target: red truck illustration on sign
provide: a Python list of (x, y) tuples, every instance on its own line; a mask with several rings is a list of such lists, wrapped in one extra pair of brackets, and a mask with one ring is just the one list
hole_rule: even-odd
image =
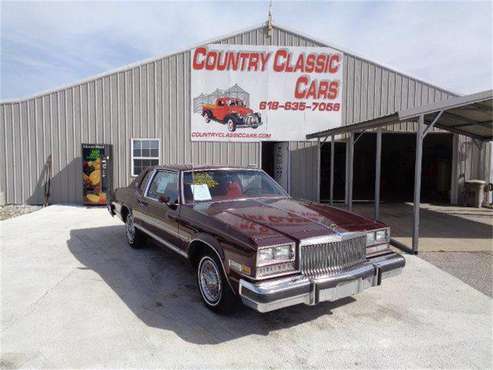
[(227, 125), (227, 127), (230, 132), (234, 132), (239, 127), (250, 127), (255, 129), (262, 124), (260, 113), (255, 112), (244, 104), (243, 100), (237, 98), (225, 97), (219, 97), (214, 104), (202, 104), (202, 115), (204, 118), (206, 123), (210, 123), (213, 120)]

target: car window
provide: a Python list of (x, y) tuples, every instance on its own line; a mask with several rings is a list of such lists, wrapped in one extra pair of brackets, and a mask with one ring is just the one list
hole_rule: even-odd
[(173, 202), (178, 201), (178, 176), (176, 172), (166, 171), (158, 171), (152, 180), (147, 195), (150, 198), (158, 200), (163, 195), (168, 201)]
[(141, 181), (139, 186), (142, 192), (144, 192), (146, 188), (149, 178), (153, 172), (152, 170), (148, 170), (145, 175), (142, 177), (142, 181)]
[(204, 170), (188, 171), (184, 173), (184, 190), (185, 202), (202, 201), (214, 201), (261, 197), (272, 197), (287, 196), (283, 189), (271, 178), (262, 171), (237, 169), (227, 170), (221, 170)]

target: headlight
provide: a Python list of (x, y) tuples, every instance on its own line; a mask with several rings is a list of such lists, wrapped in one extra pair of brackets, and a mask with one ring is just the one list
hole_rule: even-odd
[(383, 229), (371, 231), (367, 233), (367, 246), (371, 246), (376, 244), (380, 244), (387, 243), (390, 241), (390, 233), (388, 228), (384, 229)]
[(274, 263), (287, 261), (294, 260), (295, 250), (294, 252), (295, 247), (294, 244), (288, 244), (286, 245), (282, 245), (271, 247), (262, 248), (258, 250), (257, 255), (257, 266), (262, 266)]
[(295, 244), (287, 244), (283, 245), (261, 248), (257, 252), (257, 260), (256, 277), (258, 278), (270, 276), (295, 270)]
[(257, 265), (263, 265), (267, 264), (272, 261), (274, 256), (273, 249), (271, 248), (267, 248), (263, 249), (260, 249), (257, 254)]
[(380, 230), (375, 233), (376, 236), (375, 240), (378, 242), (383, 242), (387, 241), (387, 230)]

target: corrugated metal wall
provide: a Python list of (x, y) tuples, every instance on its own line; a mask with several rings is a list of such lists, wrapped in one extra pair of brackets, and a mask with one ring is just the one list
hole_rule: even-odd
[(80, 143), (105, 143), (114, 145), (114, 176), (115, 186), (127, 185), (130, 180), (130, 138), (161, 138), (160, 162), (164, 164), (183, 163), (202, 163), (240, 165), (258, 164), (258, 143), (192, 143), (190, 139), (190, 52), (185, 52), (119, 72), (25, 101), (0, 105), (1, 152), (5, 154), (5, 161), (0, 161), (1, 183), (0, 192), (4, 192), (7, 203), (42, 203), (43, 167), (48, 157), (52, 153), (53, 176), (50, 201), (54, 203), (78, 203), (82, 202)]
[[(236, 165), (241, 166), (260, 165), (260, 149), (258, 143), (228, 143), (194, 142), (190, 141), (190, 52), (186, 51), (97, 78), (76, 85), (20, 102), (0, 104), (0, 152), (5, 159), (0, 164), (0, 201), (7, 203), (41, 203), (43, 199), (44, 169), (48, 155), (52, 155), (52, 180), (50, 203), (82, 203), (80, 143), (106, 143), (114, 145), (114, 186), (122, 186), (130, 183), (130, 138), (160, 138), (160, 160), (161, 164), (180, 163)], [(226, 43), (251, 44), (265, 44), (273, 41), (266, 37), (263, 27), (222, 41)]]
[[(114, 145), (114, 186), (124, 186), (130, 182), (130, 138), (160, 138), (160, 160), (162, 164), (179, 163), (240, 165), (260, 165), (260, 145), (256, 143), (228, 143), (194, 142), (190, 141), (190, 51), (185, 51), (135, 66), (23, 101), (0, 104), (0, 152), (5, 160), (0, 160), (0, 202), (13, 203), (42, 203), (44, 166), (49, 155), (53, 155), (53, 176), (50, 202), (55, 203), (82, 203), (80, 143), (106, 143)], [(408, 108), (447, 98), (452, 94), (345, 53), (344, 66), (343, 119), (347, 124), (389, 113), (399, 108)], [(294, 196), (307, 199), (317, 199), (318, 151), (315, 142), (291, 142), (291, 192)], [(320, 43), (275, 26), (269, 38), (264, 26), (216, 42), (232, 44), (304, 46), (325, 46)], [(414, 123), (393, 126), (394, 131), (414, 132)]]
[[(237, 165), (243, 166), (260, 165), (260, 145), (256, 143), (228, 143), (194, 142), (190, 141), (190, 51), (185, 51), (87, 81), (76, 85), (19, 102), (0, 104), (0, 152), (5, 154), (5, 161), (0, 161), (0, 189), (6, 203), (41, 203), (43, 199), (44, 170), (47, 157), (52, 154), (52, 181), (50, 202), (55, 203), (82, 203), (80, 143), (105, 143), (114, 145), (114, 186), (124, 186), (130, 182), (130, 138), (160, 138), (160, 160), (161, 164), (180, 163)], [(275, 28), (269, 38), (265, 26), (217, 41), (217, 43), (264, 45), (315, 46), (319, 44), (301, 36)], [(293, 193), (308, 198), (316, 184), (309, 186), (295, 184)], [(292, 156), (296, 158), (312, 154), (304, 151)], [(297, 151), (298, 143), (292, 143), (293, 150)]]
[(318, 141), (307, 141), (303, 142), (290, 142), (289, 149), (290, 149), (291, 167), (290, 175), (291, 180), (290, 189), (290, 193), (293, 197), (316, 201), (318, 197), (318, 183), (319, 161), (319, 150)]
[[(390, 114), (399, 110), (408, 109), (447, 99), (456, 95), (446, 91), (367, 61), (358, 58), (351, 55), (345, 54), (344, 77), (344, 87), (343, 122), (350, 124)], [(416, 132), (416, 122), (405, 122), (387, 127), (387, 131), (404, 132)]]
[(457, 180), (452, 184), (451, 195), (452, 203), (456, 203), (461, 204), (463, 200), (464, 183), (466, 180), (477, 179), (483, 180), (487, 182), (493, 182), (493, 176), (492, 170), (493, 166), (493, 158), (492, 143), (478, 143), (467, 137), (459, 135), (455, 135), (453, 144), (454, 146), (454, 157), (453, 177)]

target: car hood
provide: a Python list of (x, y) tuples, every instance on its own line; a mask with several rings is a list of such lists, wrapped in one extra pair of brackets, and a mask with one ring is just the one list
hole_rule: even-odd
[(259, 245), (265, 245), (277, 242), (281, 243), (290, 240), (298, 241), (302, 239), (320, 236), (326, 236), (344, 232), (369, 230), (386, 226), (381, 223), (344, 210), (311, 202), (299, 201), (289, 198), (262, 198), (243, 200), (197, 204), (194, 209), (223, 223), (227, 227), (252, 239)]

